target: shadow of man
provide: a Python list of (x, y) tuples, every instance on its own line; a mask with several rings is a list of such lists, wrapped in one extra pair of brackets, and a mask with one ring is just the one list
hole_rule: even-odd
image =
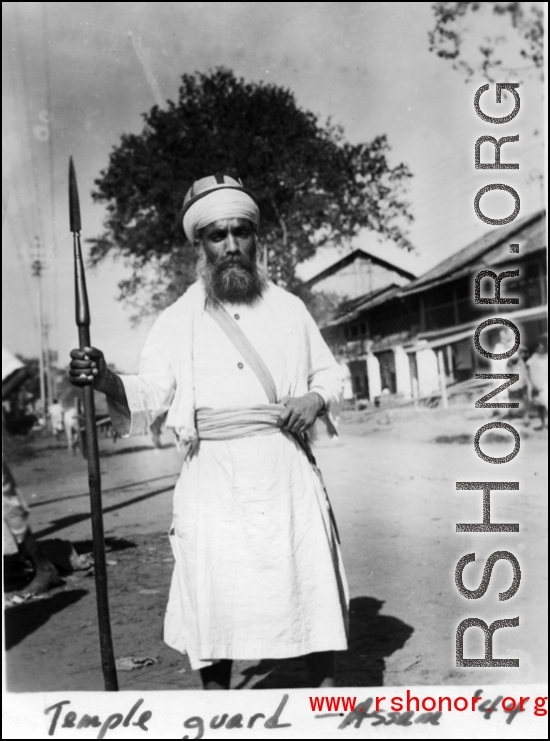
[[(374, 598), (362, 596), (350, 600), (350, 630), (348, 651), (337, 653), (337, 677), (339, 686), (384, 686), (385, 659), (403, 647), (414, 631), (412, 627), (395, 617), (379, 614), (384, 602)], [(275, 689), (305, 687), (309, 686), (309, 680), (304, 660), (298, 658), (285, 660), (267, 659), (240, 672), (243, 678), (234, 688)], [(254, 683), (254, 677), (260, 678)]]
[(415, 630), (397, 617), (379, 614), (385, 602), (369, 597), (358, 597), (350, 601), (350, 631), (348, 651), (338, 654), (338, 673), (339, 683), (343, 686), (384, 686), (385, 659), (403, 647)]

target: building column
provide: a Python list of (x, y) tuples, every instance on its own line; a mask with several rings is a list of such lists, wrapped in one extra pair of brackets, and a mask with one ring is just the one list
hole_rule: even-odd
[(417, 363), (418, 381), (419, 392), (420, 396), (427, 395), (439, 390), (440, 385), (439, 380), (439, 370), (437, 356), (435, 352), (430, 348), (422, 348), (416, 352)]
[(366, 368), (368, 380), (368, 391), (369, 399), (372, 403), (376, 397), (380, 396), (382, 392), (382, 388), (379, 362), (375, 355), (370, 351), (366, 356)]
[(395, 357), (396, 381), (396, 390), (398, 394), (403, 394), (404, 397), (409, 398), (412, 396), (412, 388), (410, 368), (408, 356), (402, 346), (397, 346), (393, 348)]

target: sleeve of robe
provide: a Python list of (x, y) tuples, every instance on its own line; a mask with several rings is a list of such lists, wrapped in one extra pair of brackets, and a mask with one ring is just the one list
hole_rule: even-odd
[(121, 405), (107, 397), (108, 406), (113, 425), (122, 437), (147, 433), (150, 426), (156, 418), (168, 410), (175, 393), (176, 383), (172, 368), (171, 352), (174, 342), (174, 329), (171, 325), (171, 314), (166, 310), (156, 321), (149, 334), (142, 350), (138, 374), (120, 375), (126, 394), (130, 413)]
[(309, 348), (308, 389), (317, 393), (322, 397), (328, 410), (332, 404), (336, 404), (342, 401), (344, 379), (340, 366), (332, 354), (312, 317), (304, 306)]

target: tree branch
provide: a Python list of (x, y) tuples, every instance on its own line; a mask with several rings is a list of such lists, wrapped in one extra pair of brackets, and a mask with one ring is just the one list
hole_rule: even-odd
[(280, 213), (280, 212), (273, 197), (271, 197), (270, 201), (273, 208), (279, 224), (281, 227), (283, 238), (283, 246), (286, 247), (288, 246), (288, 232), (286, 224)]

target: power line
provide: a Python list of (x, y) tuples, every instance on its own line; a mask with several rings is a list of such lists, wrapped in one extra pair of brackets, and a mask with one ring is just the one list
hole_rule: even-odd
[(58, 323), (58, 312), (59, 308), (58, 297), (58, 248), (56, 228), (55, 191), (53, 134), (54, 128), (53, 123), (54, 119), (53, 110), (51, 88), (51, 71), (50, 66), (49, 43), (46, 2), (42, 2), (42, 31), (44, 59), (44, 65), (46, 80), (46, 92), (47, 110), (49, 118), (48, 125), (49, 136), (48, 137), (48, 143), (50, 186), (50, 199), (52, 222), (52, 235), (53, 239), (52, 260), (53, 306), (53, 325), (57, 337)]
[[(452, 154), (444, 158), (439, 157), (437, 167), (431, 168), (429, 172), (418, 176), (413, 174), (413, 180), (417, 183), (427, 180), (437, 179), (437, 175), (442, 174), (448, 174), (449, 170), (460, 169), (464, 171), (464, 158), (456, 154)], [(532, 133), (531, 135), (522, 138), (519, 142), (515, 144), (516, 148), (514, 151), (519, 158), (526, 153), (538, 149), (543, 150), (544, 143), (541, 137)], [(473, 166), (473, 154), (469, 161)]]
[[(13, 94), (12, 98), (13, 102), (13, 106), (4, 105), (2, 109), (3, 125), (9, 130), (10, 128), (18, 132), (24, 131), (27, 125), (25, 117), (18, 104), (18, 98), (17, 93), (19, 86), (15, 77), (15, 66), (9, 62), (5, 65), (8, 70)], [(21, 185), (19, 175), (23, 175), (23, 181), (32, 180), (32, 175), (26, 176), (25, 171), (28, 165), (27, 161), (24, 157), (20, 157), (17, 163), (17, 173), (10, 184), (10, 193), (14, 196), (16, 201), (20, 201), (17, 193)], [(30, 243), (31, 238), (38, 230), (38, 226), (36, 222), (36, 211), (32, 209), (25, 211), (26, 217), (21, 222), (26, 233), (26, 242)], [(12, 111), (14, 118), (14, 124), (11, 128), (6, 119), (8, 109)], [(8, 162), (9, 158), (2, 142), (3, 161)], [(29, 220), (33, 222), (30, 227), (30, 234), (27, 230)], [(32, 185), (24, 190), (32, 191)], [(16, 213), (19, 210), (23, 213), (22, 209), (16, 209)]]
[(40, 201), (40, 193), (37, 176), (37, 169), (33, 149), (33, 133), (31, 127), (30, 94), (29, 95), (28, 77), (22, 38), (23, 38), (19, 14), (21, 9), (16, 5), (15, 10), (17, 33), (17, 54), (21, 65), (26, 114), (26, 124), (30, 157), (31, 161), (32, 179), (34, 189), (35, 201), (38, 222), (41, 234), (44, 234), (43, 224)]
[[(448, 200), (456, 200), (459, 198), (465, 197), (469, 194), (474, 195), (485, 183), (477, 182), (470, 179), (463, 179), (457, 180), (453, 179), (446, 185), (441, 187), (438, 194), (427, 198), (416, 199), (412, 201), (413, 213), (420, 214), (430, 210), (443, 201)], [(530, 187), (528, 179), (530, 173), (525, 173), (522, 183), (528, 188)]]
[[(27, 138), (28, 163), (32, 172), (25, 178), (24, 167), (27, 163), (23, 157), (23, 167), (20, 162), (16, 172), (23, 174), (23, 183), (28, 182), (35, 199), (31, 209), (20, 210), (20, 214), (32, 213), (38, 228), (35, 232), (41, 235), (35, 237), (34, 251), (38, 254), (32, 262), (33, 274), (37, 278), (38, 296), (38, 323), (33, 313), (33, 319), (39, 336), (41, 364), (47, 363), (44, 368), (48, 378), (49, 394), (51, 398), (51, 380), (49, 370), (50, 357), (44, 358), (46, 337), (50, 325), (43, 311), (43, 281), (42, 276), (45, 265), (42, 255), (41, 242), (45, 238), (40, 189), (38, 178), (38, 160), (35, 148), (34, 133), (38, 137), (46, 131), (46, 137), (50, 142), (49, 158), (50, 170), (50, 202), (52, 213), (53, 248), (54, 266), (56, 256), (55, 243), (55, 209), (53, 187), (53, 151), (50, 134), (48, 114), (38, 116), (46, 126), (31, 127), (31, 99), (28, 81), (29, 77), (23, 39), (23, 33), (18, 9), (16, 6), (16, 43), (13, 48), (21, 75), (24, 100), (24, 105), (20, 107), (15, 82), (15, 72), (11, 70), (14, 90), (14, 114), (23, 120), (24, 125), (15, 130), (21, 133), (26, 132)], [(18, 256), (24, 271), (25, 288), (28, 294), (26, 281), (28, 273), (25, 269), (25, 261), (21, 251), (21, 243), (16, 234), (15, 238)], [(53, 276), (54, 310), (57, 314), (56, 271), (54, 267)], [(47, 71), (48, 60), (44, 26), (42, 37), (44, 45), (45, 67)], [(46, 94), (50, 96), (48, 76)], [(26, 225), (26, 218), (21, 218), (24, 229)], [(47, 397), (42, 393), (43, 400)], [(34, 303), (29, 301), (31, 307)]]
[(21, 244), (22, 241), (16, 231), (14, 222), (9, 220), (8, 225), (12, 232), (12, 236), (16, 246), (16, 252), (18, 260), (20, 264), (22, 275), (23, 276), (22, 281), (27, 300), (27, 304), (29, 307), (35, 329), (38, 329), (37, 319), (33, 308), (29, 281), (30, 265), (26, 263)]
[[(465, 183), (473, 183), (473, 179), (476, 171), (472, 168), (470, 172), (465, 171), (458, 177), (448, 177), (445, 181), (443, 178), (439, 179), (438, 174), (443, 173), (445, 168), (441, 168), (441, 170), (435, 171), (432, 176), (427, 174), (422, 178), (433, 180), (437, 182), (433, 187), (424, 192), (423, 202), (431, 202), (439, 199), (439, 195), (445, 190), (451, 188), (455, 189), (457, 185)], [(531, 153), (542, 148), (539, 144), (534, 143), (530, 146), (523, 149), (521, 153), (518, 152), (518, 158), (526, 154)], [(518, 175), (523, 174), (520, 160), (520, 169), (514, 172)], [(423, 181), (419, 179), (414, 183), (418, 186)], [(439, 194), (432, 198), (431, 197), (435, 193)], [(447, 168), (447, 175), (449, 175), (449, 171)], [(483, 187), (480, 183), (479, 187)]]
[[(10, 201), (8, 205), (8, 215), (7, 222), (11, 225), (11, 229), (15, 228), (13, 215), (20, 215), (27, 212), (21, 203), (19, 190), (21, 185), (15, 177), (12, 182), (9, 183)], [(23, 232), (23, 243), (30, 244), (31, 240), (37, 231), (34, 221), (34, 213), (31, 211), (29, 219), (25, 218), (19, 218), (18, 223)], [(2, 151), (3, 159), (7, 160), (7, 155), (3, 146)], [(28, 224), (29, 220), (32, 224)]]

